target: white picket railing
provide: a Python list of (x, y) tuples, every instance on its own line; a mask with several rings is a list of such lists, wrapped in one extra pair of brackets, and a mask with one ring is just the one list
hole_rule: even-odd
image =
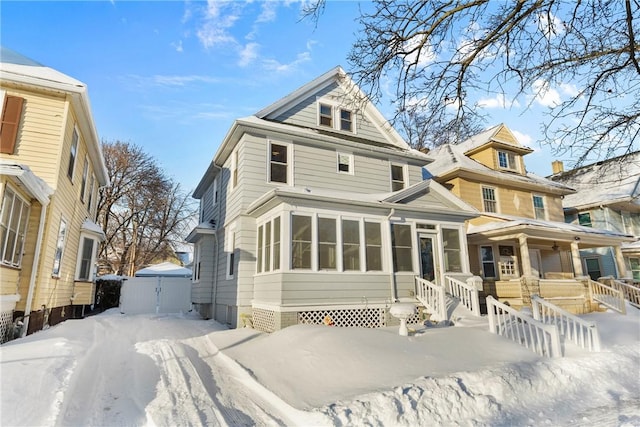
[(444, 287), (431, 282), (417, 276), (415, 277), (416, 291), (416, 295), (419, 301), (421, 301), (430, 312), (434, 320), (439, 321), (447, 320), (447, 312), (445, 298), (445, 291)]
[(640, 288), (636, 286), (630, 285), (619, 280), (613, 279), (613, 288), (618, 290), (622, 293), (624, 298), (636, 306), (640, 306)]
[(561, 336), (579, 346), (590, 351), (600, 351), (600, 340), (598, 330), (596, 324), (580, 318), (547, 301), (536, 295), (532, 295), (532, 308), (534, 319), (546, 324), (551, 324), (556, 325)]
[(462, 305), (463, 305), (468, 309), (476, 316), (481, 317), (479, 298), (479, 293), (477, 288), (466, 283), (449, 276), (445, 276), (446, 291), (450, 294), (458, 299)]
[(559, 334), (557, 327), (552, 324), (545, 324), (529, 316), (495, 300), (491, 295), (486, 298), (490, 332), (497, 334), (518, 343), (542, 356), (553, 357), (562, 357)]
[(592, 301), (596, 301), (610, 308), (623, 314), (626, 314), (626, 305), (623, 292), (619, 290), (599, 282), (588, 279), (589, 287), (589, 291)]

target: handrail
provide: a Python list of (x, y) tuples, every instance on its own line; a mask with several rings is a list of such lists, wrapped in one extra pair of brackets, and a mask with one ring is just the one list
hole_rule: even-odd
[(450, 276), (445, 276), (446, 291), (455, 297), (468, 309), (476, 316), (481, 317), (479, 298), (479, 293), (477, 288)]
[(554, 357), (562, 357), (559, 334), (557, 326), (553, 324), (545, 324), (496, 300), (491, 295), (486, 298), (490, 332), (504, 337), (524, 346), (541, 356)]
[(630, 285), (622, 281), (613, 278), (613, 288), (618, 290), (623, 293), (623, 297), (631, 303), (637, 306), (640, 306), (640, 288), (635, 286)]
[(430, 310), (434, 320), (439, 321), (447, 320), (445, 297), (445, 291), (444, 287), (421, 278), (415, 275), (416, 294), (417, 298)]
[(596, 324), (580, 318), (545, 300), (537, 295), (532, 295), (532, 308), (534, 319), (546, 324), (553, 324), (557, 326), (560, 334), (577, 345), (587, 350), (597, 352), (601, 349), (598, 329)]
[(610, 308), (623, 314), (626, 314), (626, 306), (623, 292), (619, 290), (599, 282), (594, 281), (588, 278), (589, 288), (589, 292), (592, 301), (596, 301)]

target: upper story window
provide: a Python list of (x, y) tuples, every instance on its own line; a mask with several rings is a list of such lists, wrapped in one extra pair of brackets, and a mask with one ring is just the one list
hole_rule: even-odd
[(81, 246), (78, 254), (79, 262), (77, 263), (76, 280), (83, 281), (92, 281), (93, 279), (94, 266), (96, 257), (96, 252), (99, 244), (98, 239), (87, 236), (83, 236), (81, 240)]
[(217, 204), (218, 200), (218, 176), (216, 176), (212, 184), (212, 205), (214, 206)]
[(578, 213), (578, 219), (579, 225), (588, 227), (592, 227), (592, 223), (591, 216), (589, 212)]
[(333, 108), (331, 105), (320, 103), (319, 106), (319, 121), (320, 125), (329, 127), (333, 128)]
[(327, 127), (332, 129), (354, 133), (355, 131), (354, 115), (352, 110), (340, 107), (327, 102), (318, 102), (318, 124), (321, 126)]
[(76, 128), (74, 128), (72, 138), (69, 160), (68, 169), (67, 173), (69, 178), (73, 181), (73, 176), (77, 152), (79, 135)]
[(7, 95), (3, 97), (4, 99), (0, 120), (0, 153), (7, 154), (14, 154), (16, 146), (18, 131), (24, 103), (24, 99), (16, 96)]
[(53, 265), (52, 274), (55, 277), (60, 277), (60, 273), (61, 269), (62, 261), (65, 245), (67, 230), (67, 222), (61, 217), (58, 233), (58, 235), (54, 257), (54, 261)]
[(84, 204), (85, 199), (85, 195), (87, 187), (88, 171), (88, 158), (85, 158), (85, 162), (84, 163), (82, 176), (80, 194), (80, 199)]
[(497, 201), (495, 191), (495, 189), (490, 187), (484, 187), (483, 185), (482, 190), (483, 208), (484, 212), (488, 212), (495, 213), (497, 212)]
[(353, 154), (337, 153), (337, 172), (342, 173), (353, 174)]
[(290, 156), (289, 154), (290, 148), (288, 145), (270, 142), (269, 147), (269, 154), (270, 158), (269, 165), (269, 182), (276, 182), (288, 184), (289, 182), (289, 160)]
[(545, 220), (546, 216), (544, 204), (544, 200), (543, 196), (539, 195), (533, 195), (533, 204), (535, 217), (536, 219)]
[(22, 258), (23, 249), (28, 222), (29, 212), (29, 204), (9, 187), (5, 185), (4, 195), (2, 202), (2, 209), (0, 215), (0, 247), (1, 263), (7, 265), (15, 267), (20, 267)]
[(501, 169), (506, 169), (516, 171), (518, 170), (515, 154), (511, 152), (505, 151), (498, 151), (498, 164)]
[(395, 165), (391, 164), (391, 183), (392, 191), (397, 191), (401, 190), (405, 188), (406, 179), (405, 174), (405, 170), (404, 166), (400, 165)]
[(235, 151), (232, 154), (231, 165), (231, 169), (232, 173), (231, 178), (231, 189), (233, 189), (237, 186), (238, 182), (238, 153), (239, 152)]

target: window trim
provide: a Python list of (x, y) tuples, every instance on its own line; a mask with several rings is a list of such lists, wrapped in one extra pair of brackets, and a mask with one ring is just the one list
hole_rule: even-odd
[(192, 280), (193, 283), (200, 283), (201, 263), (201, 259), (202, 243), (200, 240), (194, 243), (194, 257), (193, 261)]
[[(519, 172), (520, 171), (519, 167), (519, 163), (517, 160), (517, 155), (509, 150), (496, 150), (498, 163), (497, 164), (499, 169), (504, 170)], [(503, 154), (506, 162), (506, 166), (501, 166), (501, 154)]]
[[(339, 247), (341, 247), (341, 242), (338, 235), (339, 231), (338, 217), (330, 215), (316, 215), (315, 228), (316, 241), (311, 243), (316, 247), (316, 265), (318, 271), (328, 271), (333, 272), (342, 271), (339, 268), (339, 259), (341, 259), (341, 255), (339, 252)], [(320, 226), (321, 220), (328, 220), (333, 221), (334, 233), (334, 241), (322, 242), (320, 240)], [(325, 267), (321, 267), (321, 244), (325, 246), (333, 244), (335, 257), (333, 266)]]
[[(286, 142), (275, 140), (268, 139), (267, 150), (267, 169), (266, 182), (278, 185), (282, 185), (293, 186), (293, 144)], [(271, 167), (273, 162), (271, 157), (272, 153), (272, 145), (277, 145), (286, 147), (287, 152), (286, 165), (286, 182), (274, 181), (271, 180)]]
[[(479, 245), (478, 248), (478, 254), (479, 258), (482, 277), (486, 279), (496, 279), (499, 277), (499, 273), (498, 269), (496, 265), (496, 258), (495, 254), (496, 254), (495, 248), (491, 245)], [(485, 261), (482, 255), (482, 248), (489, 248), (491, 251), (491, 260)], [(494, 275), (490, 276), (486, 275), (485, 269), (484, 265), (491, 263), (493, 270)]]
[[(482, 208), (482, 212), (491, 213), (499, 213), (498, 193), (497, 188), (485, 185), (481, 185), (481, 194)], [(486, 209), (486, 201), (493, 202), (495, 206), (495, 210), (491, 211)], [(491, 191), (493, 195), (494, 200), (485, 199), (485, 189)]]
[[(336, 154), (336, 169), (337, 173), (342, 174), (354, 175), (354, 157), (353, 153), (338, 152)], [(348, 158), (348, 170), (344, 171), (340, 169), (341, 164), (341, 156)]]
[(69, 160), (67, 172), (67, 176), (71, 181), (73, 183), (75, 172), (75, 164), (77, 159), (78, 153), (78, 148), (80, 136), (76, 125), (74, 125), (72, 136), (71, 145), (69, 155)]
[(66, 246), (66, 239), (68, 232), (68, 222), (62, 215), (60, 219), (56, 243), (56, 248), (54, 254), (53, 264), (52, 269), (52, 277), (58, 278), (61, 277), (62, 263)]
[(217, 174), (214, 178), (212, 185), (212, 206), (214, 207), (217, 205), (219, 196), (218, 185), (218, 176)]
[[(27, 238), (29, 223), (29, 219), (31, 211), (31, 204), (24, 198), (7, 182), (4, 184), (4, 188), (2, 192), (2, 197), (0, 209), (0, 221), (2, 221), (2, 215), (5, 211), (5, 202), (7, 199), (7, 192), (10, 191), (13, 195), (11, 206), (7, 220), (6, 228), (7, 232), (4, 241), (0, 242), (0, 265), (18, 268), (22, 268), (22, 260), (24, 252), (24, 248)], [(15, 236), (13, 252), (11, 255), (11, 262), (5, 262), (4, 257), (5, 259), (6, 246), (9, 236), (10, 225), (12, 221), (12, 212), (13, 214), (16, 199), (20, 201), (20, 221), (18, 225), (18, 230), (15, 231)], [(18, 249), (16, 245), (19, 235), (20, 226), (22, 226), (22, 213), (26, 207), (26, 219), (22, 232), (22, 243), (20, 248)], [(18, 251), (18, 262), (13, 264), (13, 260), (16, 256), (16, 251)]]
[(80, 194), (80, 201), (84, 204), (86, 199), (86, 195), (87, 185), (89, 170), (89, 161), (88, 156), (85, 156), (85, 160), (83, 165), (83, 169), (81, 181)]
[(237, 263), (235, 254), (236, 236), (235, 225), (227, 227), (226, 234), (225, 245), (227, 249), (227, 258), (225, 274), (227, 280), (231, 280), (235, 278), (237, 269), (236, 265)]
[[(92, 282), (94, 278), (95, 274), (95, 269), (91, 266), (95, 266), (97, 258), (97, 252), (100, 244), (100, 240), (97, 236), (86, 233), (80, 233), (79, 243), (75, 275), (75, 281)], [(89, 261), (89, 266), (88, 277), (81, 277), (80, 274), (82, 269), (82, 265), (84, 252), (84, 245), (85, 239), (93, 242), (92, 252)]]
[[(289, 254), (289, 269), (293, 271), (317, 271), (317, 266), (316, 261), (317, 255), (316, 244), (317, 240), (316, 227), (317, 216), (315, 213), (301, 212), (290, 212), (289, 227), (289, 243), (290, 247)], [(303, 267), (296, 267), (294, 264), (294, 241), (293, 218), (296, 217), (305, 217), (309, 219), (309, 224), (311, 235), (309, 242), (310, 248), (309, 247), (310, 255), (309, 268)], [(300, 242), (307, 242), (306, 240), (297, 240)]]
[[(389, 171), (390, 187), (392, 192), (398, 191), (402, 191), (408, 187), (408, 166), (409, 165), (395, 162), (389, 162)], [(393, 167), (400, 167), (402, 171), (403, 181), (393, 180)], [(397, 182), (402, 182), (402, 189), (394, 189), (394, 183), (399, 183)]]
[[(535, 219), (543, 220), (547, 220), (548, 216), (547, 215), (547, 211), (546, 206), (545, 199), (544, 195), (538, 194), (532, 194), (532, 201), (534, 216)], [(537, 207), (536, 204), (536, 198), (537, 198), (541, 201), (542, 205), (541, 207)], [(539, 217), (539, 212), (540, 208), (542, 213), (542, 217)]]
[[(357, 134), (357, 115), (355, 110), (335, 101), (326, 99), (317, 99), (316, 106), (316, 125), (319, 127), (329, 129), (347, 134)], [(350, 116), (351, 129), (347, 130), (342, 128), (342, 112), (348, 112)], [(325, 106), (330, 108), (330, 116), (321, 113), (321, 106)], [(322, 123), (322, 118), (329, 118), (331, 122), (330, 125)]]

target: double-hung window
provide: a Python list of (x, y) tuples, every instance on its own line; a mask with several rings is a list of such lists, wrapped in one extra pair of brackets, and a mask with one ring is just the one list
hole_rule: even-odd
[(405, 170), (404, 166), (392, 164), (391, 167), (391, 183), (392, 191), (397, 191), (401, 190), (405, 188)]
[(74, 126), (70, 151), (68, 168), (67, 173), (68, 177), (73, 181), (73, 177), (78, 146), (78, 141), (79, 137), (77, 129)]
[(382, 271), (382, 247), (381, 224), (379, 223), (365, 221), (365, 239), (366, 271)]
[(269, 181), (272, 182), (282, 183), (286, 184), (289, 183), (289, 158), (290, 158), (288, 145), (270, 142), (269, 147), (270, 147), (269, 154), (270, 158), (269, 165)]
[(20, 267), (21, 263), (24, 243), (27, 229), (30, 205), (9, 187), (5, 184), (4, 194), (2, 204), (2, 210), (0, 214), (0, 242), (1, 260), (2, 264), (8, 265), (14, 267)]
[(352, 113), (350, 110), (340, 109), (340, 130), (351, 132), (353, 132), (353, 128)]
[(336, 218), (326, 218), (320, 217), (318, 220), (318, 267), (322, 270), (336, 270), (337, 252)]
[(54, 254), (54, 260), (52, 272), (52, 276), (59, 278), (62, 264), (62, 259), (64, 251), (67, 231), (67, 222), (62, 218), (61, 218), (59, 227), (55, 253)]
[(640, 258), (634, 257), (630, 257), (629, 259), (630, 269), (634, 280), (640, 280)]
[(318, 126), (325, 127), (335, 130), (355, 133), (355, 119), (353, 111), (349, 109), (340, 107), (330, 102), (318, 102)]
[(459, 230), (457, 229), (450, 229), (442, 228), (442, 235), (444, 251), (445, 272), (462, 272), (462, 249)]
[(257, 240), (258, 244), (257, 253), (257, 273), (281, 270), (280, 257), (281, 245), (280, 227), (281, 221), (279, 216), (258, 227), (258, 233)]
[(353, 174), (353, 154), (348, 154), (337, 152), (337, 171), (340, 173)]
[(392, 242), (393, 264), (395, 272), (408, 272), (413, 271), (412, 254), (412, 249), (411, 226), (404, 224), (392, 224), (391, 227)]
[(292, 261), (292, 269), (311, 269), (312, 235), (312, 216), (292, 215), (291, 220), (291, 231), (292, 241), (291, 245)]
[(343, 219), (342, 222), (342, 245), (343, 271), (360, 271), (360, 221)]
[(83, 281), (92, 281), (94, 271), (93, 266), (95, 265), (96, 255), (99, 243), (97, 239), (91, 237), (86, 235), (82, 235), (80, 240), (81, 244), (78, 256), (78, 265), (76, 273), (76, 280)]
[(85, 193), (86, 193), (88, 174), (89, 167), (88, 166), (88, 158), (85, 158), (81, 182), (80, 195), (80, 201), (84, 203), (86, 198)]
[(482, 190), (483, 208), (484, 212), (497, 213), (497, 202), (496, 198), (495, 189), (490, 187), (484, 187), (483, 185)]
[(480, 255), (482, 264), (483, 276), (486, 278), (496, 278), (495, 260), (494, 262), (493, 246), (480, 246)]
[(546, 216), (544, 204), (544, 200), (543, 196), (539, 195), (533, 195), (533, 200), (534, 214), (536, 219), (545, 220)]
[(319, 124), (328, 127), (333, 128), (333, 108), (330, 104), (320, 103), (319, 106)]

